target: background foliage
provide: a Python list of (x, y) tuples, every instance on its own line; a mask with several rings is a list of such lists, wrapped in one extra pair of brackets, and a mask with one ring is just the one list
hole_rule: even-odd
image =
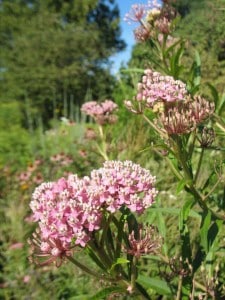
[[(210, 248), (214, 265), (206, 265), (207, 272), (203, 270), (198, 279), (207, 281), (203, 274), (214, 274), (216, 261), (221, 262), (220, 273), (221, 290), (224, 280), (223, 262), (224, 236), (221, 232), (212, 244), (207, 244), (208, 225), (211, 221), (210, 216), (205, 216), (200, 238), (195, 229), (201, 225), (199, 215), (190, 207), (190, 197), (184, 192), (184, 181), (178, 185), (159, 152), (150, 150), (158, 141), (154, 133), (139, 116), (133, 118), (123, 105), (123, 100), (131, 98), (134, 94), (134, 89), (142, 73), (141, 68), (152, 66), (157, 67), (152, 61), (154, 53), (149, 50), (149, 45), (138, 44), (134, 47), (128, 67), (121, 69), (120, 76), (116, 78), (110, 73), (110, 55), (125, 48), (125, 43), (120, 39), (119, 12), (114, 0), (61, 1), (41, 0), (27, 1), (17, 0), (13, 1), (3, 0), (0, 4), (0, 40), (1, 44), (0, 71), (0, 218), (0, 299), (93, 299), (96, 289), (104, 287), (104, 283), (92, 279), (69, 264), (63, 265), (59, 270), (54, 267), (36, 268), (28, 263), (27, 258), (29, 251), (26, 241), (33, 229), (30, 220), (29, 200), (38, 180), (46, 181), (56, 179), (71, 172), (82, 176), (99, 167), (103, 161), (95, 145), (100, 142), (97, 125), (80, 113), (80, 107), (83, 102), (94, 99), (113, 98), (119, 107), (117, 124), (107, 128), (107, 150), (111, 159), (132, 160), (151, 170), (158, 177), (157, 188), (161, 191), (160, 198), (155, 207), (144, 216), (145, 221), (158, 227), (164, 241), (163, 254), (177, 257), (183, 244), (171, 240), (171, 236), (179, 238), (189, 227), (191, 243), (195, 251), (201, 237), (203, 249)], [(222, 95), (224, 90), (225, 68), (225, 39), (224, 0), (211, 1), (205, 0), (197, 1), (177, 0), (174, 4), (182, 17), (174, 34), (188, 40), (185, 44), (180, 75), (183, 79), (187, 74), (194, 57), (197, 65), (201, 65), (201, 84), (198, 88), (204, 92), (209, 98), (218, 101), (221, 115), (223, 115), (224, 101)], [(141, 262), (140, 268), (145, 276), (139, 278), (153, 299), (171, 299), (167, 278), (167, 270), (161, 270), (165, 277), (165, 282), (157, 278), (152, 279), (159, 269), (158, 261), (149, 256)], [(224, 161), (224, 154), (216, 149), (223, 146), (224, 132), (218, 129), (215, 149), (207, 157), (203, 164), (201, 181), (216, 180), (210, 171), (215, 165), (214, 159)], [(213, 203), (224, 209), (224, 187), (222, 183), (209, 200)], [(92, 262), (87, 255), (77, 253), (77, 257), (92, 267)], [(91, 141), (86, 134), (89, 129), (93, 129), (97, 137)], [(118, 299), (128, 299), (131, 297), (121, 294)], [(182, 208), (184, 198), (187, 202), (187, 206)], [(196, 49), (201, 56), (195, 56)], [(199, 153), (195, 156), (196, 164)], [(106, 299), (100, 295), (98, 299)], [(206, 86), (210, 81), (211, 87)], [(217, 250), (216, 260), (214, 255)]]

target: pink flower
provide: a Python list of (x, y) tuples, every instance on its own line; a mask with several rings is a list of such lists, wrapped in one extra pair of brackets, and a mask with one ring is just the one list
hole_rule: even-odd
[(31, 176), (31, 172), (21, 172), (18, 178), (21, 182), (25, 182), (29, 180)]
[(100, 103), (99, 103), (95, 101), (91, 101), (83, 104), (81, 108), (81, 111), (90, 116), (94, 118), (97, 123), (102, 125), (107, 123), (111, 124), (116, 122), (117, 118), (114, 114), (114, 113), (118, 106), (111, 100), (105, 100), (104, 102)]
[(134, 30), (134, 35), (137, 42), (143, 42), (149, 39), (149, 38), (151, 34), (150, 28), (149, 28), (145, 26), (142, 25), (140, 26)]
[(146, 5), (140, 4), (135, 4), (131, 6), (131, 8), (130, 12), (125, 15), (124, 20), (128, 22), (129, 24), (132, 20), (132, 22), (139, 22), (145, 17), (146, 13)]
[[(101, 201), (103, 203), (105, 203), (107, 210), (113, 213), (124, 205), (134, 212), (141, 213), (147, 208), (151, 206), (157, 193), (156, 189), (154, 187), (155, 181), (155, 177), (151, 175), (149, 171), (140, 167), (139, 165), (135, 164), (130, 161), (106, 161), (103, 167), (98, 170), (94, 170), (91, 174), (91, 178), (94, 184), (102, 187), (104, 191), (104, 194), (100, 189)], [(148, 197), (152, 201), (143, 201), (144, 197)]]
[(19, 249), (23, 248), (24, 244), (20, 242), (16, 243), (15, 243), (9, 246), (9, 249), (12, 250)]
[(39, 231), (35, 232), (37, 233), (33, 233), (33, 238), (28, 240), (29, 245), (30, 243), (31, 250), (31, 254), (29, 257), (30, 262), (34, 263), (40, 266), (44, 266), (53, 263), (58, 267), (60, 266), (67, 256), (71, 256), (72, 254), (72, 248), (68, 244), (64, 243), (57, 239), (48, 239), (44, 241), (42, 241), (43, 237), (39, 236)]
[(31, 279), (31, 276), (29, 275), (25, 275), (23, 279), (24, 284), (25, 283), (29, 283)]
[(185, 100), (188, 95), (186, 84), (179, 80), (175, 80), (173, 77), (161, 75), (161, 74), (150, 69), (146, 69), (142, 78), (142, 82), (138, 83), (137, 88), (137, 93), (135, 97), (133, 102), (126, 100), (125, 103), (126, 107), (132, 112), (137, 113), (142, 113), (145, 107), (150, 108), (154, 108), (157, 102), (162, 103), (166, 106), (175, 103), (180, 102)]

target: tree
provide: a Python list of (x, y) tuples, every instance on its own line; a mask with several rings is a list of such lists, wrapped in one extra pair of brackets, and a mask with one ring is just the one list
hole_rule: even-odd
[(222, 93), (224, 88), (225, 64), (225, 30), (224, 32), (225, 24), (224, 16), (225, 10), (225, 4), (223, 0), (216, 0), (212, 2), (208, 0), (192, 1), (179, 0), (176, 5), (177, 5), (179, 12), (184, 11), (184, 7), (186, 7), (186, 12), (180, 22), (176, 33), (189, 40), (188, 48), (186, 52), (187, 61), (188, 61), (188, 57), (193, 56), (196, 49), (200, 53), (202, 64), (202, 76), (203, 82), (212, 82)]
[[(80, 0), (56, 1), (48, 0), (16, 1), (2, 0), (0, 4), (0, 16), (1, 20), (0, 39), (2, 45), (1, 58), (1, 79), (2, 83), (1, 94), (1, 99), (6, 100), (19, 99), (23, 104), (28, 102), (34, 113), (40, 112), (46, 121), (52, 116), (56, 107), (62, 112), (62, 98), (64, 102), (72, 101), (76, 105), (80, 105), (84, 99), (87, 92), (91, 90), (93, 98), (109, 97), (112, 90), (114, 79), (110, 73), (109, 57), (114, 53), (121, 50), (125, 47), (125, 43), (120, 39), (119, 12), (114, 0), (106, 1), (89, 0), (85, 1)], [(64, 109), (65, 117), (70, 113)]]

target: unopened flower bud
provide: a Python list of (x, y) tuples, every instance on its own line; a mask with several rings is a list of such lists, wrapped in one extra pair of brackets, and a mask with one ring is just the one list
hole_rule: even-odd
[(198, 139), (200, 144), (202, 148), (206, 148), (210, 146), (211, 146), (215, 139), (215, 134), (213, 128), (210, 128), (204, 127), (201, 133), (199, 138)]

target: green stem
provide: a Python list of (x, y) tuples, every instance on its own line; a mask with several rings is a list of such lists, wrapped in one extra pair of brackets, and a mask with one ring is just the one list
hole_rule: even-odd
[(176, 144), (177, 151), (174, 152), (177, 153), (178, 159), (182, 167), (187, 180), (191, 182), (193, 181), (193, 177), (192, 173), (187, 164), (187, 158), (186, 151), (184, 151), (182, 143), (182, 141), (179, 136), (176, 136), (176, 139), (174, 140)]
[(188, 151), (189, 159), (191, 159), (194, 149), (196, 140), (196, 130), (194, 130), (193, 133), (191, 133), (189, 137), (187, 147), (188, 145)]
[(219, 179), (212, 188), (207, 194), (207, 196), (206, 194), (203, 198), (204, 202), (212, 193), (216, 188), (221, 181), (221, 179)]
[(163, 132), (150, 120), (149, 119), (148, 117), (143, 114), (143, 117), (155, 131), (160, 134), (160, 136), (165, 138), (168, 139), (168, 138), (167, 134)]
[(164, 156), (158, 151), (155, 149), (153, 150), (161, 157), (165, 159), (172, 171), (177, 178), (179, 180), (183, 180), (183, 177), (175, 167), (169, 158)]
[(107, 145), (105, 140), (104, 131), (103, 133), (103, 128), (100, 124), (98, 127), (99, 131), (99, 133), (101, 140), (102, 144), (102, 148), (101, 148), (97, 145), (98, 150), (101, 155), (102, 155), (105, 160), (109, 160), (107, 153)]
[(183, 176), (179, 173), (169, 158), (166, 157), (166, 160), (174, 174), (179, 180), (183, 180)]
[(148, 294), (146, 290), (138, 283), (136, 283), (136, 289), (139, 293), (139, 294), (143, 296), (143, 299), (150, 300), (152, 299)]
[(209, 295), (213, 297), (212, 293), (203, 285), (195, 280), (193, 280), (193, 285), (194, 285), (206, 293), (207, 293), (211, 294)]
[(107, 155), (104, 151), (104, 149), (103, 151), (97, 143), (96, 145), (96, 149), (97, 147), (98, 151), (105, 160), (109, 160)]
[(108, 269), (110, 269), (112, 265), (112, 261), (108, 256), (106, 253), (104, 248), (98, 244), (96, 240), (94, 241), (96, 242), (91, 241), (90, 240), (89, 245), (95, 253), (97, 253), (100, 260), (105, 266)]
[(202, 163), (202, 161), (204, 153), (204, 148), (202, 148), (201, 151), (199, 159), (197, 168), (194, 180), (194, 183), (196, 183), (199, 175), (200, 170)]
[(106, 249), (111, 260), (112, 259), (113, 259), (115, 251), (114, 246), (112, 239), (112, 235), (110, 225), (112, 219), (112, 215), (111, 215), (107, 218), (109, 219), (105, 218), (103, 221), (103, 229), (101, 238), (100, 243), (100, 247), (104, 247), (105, 244), (106, 248)]
[(102, 279), (104, 278), (106, 280), (111, 280), (109, 281), (113, 280), (110, 278), (104, 277), (106, 276), (101, 275), (85, 266), (78, 261), (74, 258), (70, 256), (66, 256), (66, 258), (79, 268), (83, 271), (90, 275), (95, 277), (98, 278)]
[(181, 275), (179, 275), (178, 288), (177, 293), (176, 300), (180, 300), (182, 296), (182, 290), (183, 276)]
[(169, 68), (168, 64), (166, 60), (165, 52), (166, 46), (168, 36), (169, 35), (165, 34), (163, 36), (163, 41), (161, 49), (161, 58), (163, 63), (165, 67), (168, 72), (170, 71)]
[(137, 273), (137, 261), (138, 261), (136, 257), (134, 256), (131, 262), (131, 284), (132, 290), (134, 290), (136, 285)]
[(221, 118), (214, 113), (213, 116), (216, 120), (216, 123), (215, 123), (217, 127), (218, 127), (223, 131), (225, 132), (225, 124)]

